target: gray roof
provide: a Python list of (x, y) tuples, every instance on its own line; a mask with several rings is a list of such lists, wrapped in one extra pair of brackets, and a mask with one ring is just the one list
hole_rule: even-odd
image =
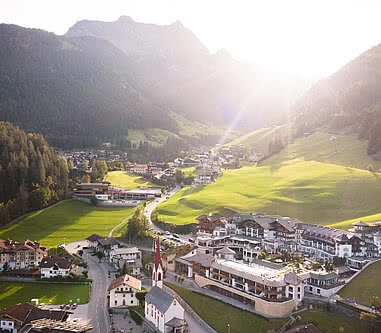
[(319, 280), (328, 280), (337, 278), (339, 276), (334, 272), (330, 272), (326, 274), (318, 274), (311, 272), (311, 278), (313, 278)]
[(161, 313), (165, 313), (168, 310), (174, 299), (173, 297), (158, 287), (154, 287), (147, 293), (146, 298), (146, 302), (149, 304), (153, 304)]
[(235, 255), (236, 253), (236, 252), (228, 247), (224, 247), (216, 252), (219, 254), (226, 255), (231, 255), (231, 254)]
[(61, 258), (53, 256), (49, 256), (43, 258), (40, 264), (40, 268), (50, 268), (54, 266), (56, 266), (61, 269), (69, 269), (72, 265), (72, 261), (66, 258)]
[(284, 281), (287, 283), (295, 286), (300, 284), (303, 280), (302, 279), (298, 277), (296, 273), (291, 271), (292, 272), (287, 272), (284, 276)]
[(97, 240), (99, 245), (104, 246), (109, 246), (116, 245), (120, 243), (117, 239), (110, 237), (106, 237), (108, 238), (102, 238)]
[(165, 326), (174, 327), (176, 328), (183, 327), (185, 323), (184, 324), (184, 320), (176, 317), (174, 317), (166, 323), (165, 322)]

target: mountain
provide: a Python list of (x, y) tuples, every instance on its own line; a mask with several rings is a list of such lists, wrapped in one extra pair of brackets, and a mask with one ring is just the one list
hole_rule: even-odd
[(105, 40), (90, 37), (70, 38), (59, 36), (40, 30), (2, 24), (0, 28), (0, 97), (0, 119), (12, 122), (29, 131), (37, 131), (43, 133), (52, 144), (64, 145), (70, 142), (79, 146), (95, 144), (99, 137), (106, 138), (127, 135), (129, 128), (159, 127), (171, 130), (176, 129), (176, 124), (163, 108), (152, 102), (149, 97), (145, 96), (136, 83), (131, 70), (131, 65), (124, 53)]
[(263, 72), (255, 66), (238, 62), (227, 51), (222, 50), (212, 55), (193, 33), (179, 22), (162, 26), (135, 22), (131, 18), (123, 16), (114, 22), (83, 21), (76, 23), (63, 37), (45, 31), (4, 24), (0, 24), (0, 120), (10, 121), (29, 132), (41, 132), (50, 144), (61, 147), (90, 146), (109, 140), (113, 141), (128, 135), (128, 129), (162, 129), (184, 138), (183, 119), (190, 123), (194, 122), (221, 128), (236, 126), (249, 129), (280, 122), (290, 103), (299, 95), (306, 85), (300, 79)]
[(360, 139), (368, 139), (367, 153), (381, 160), (381, 44), (380, 44), (363, 53), (338, 71), (329, 77), (316, 83), (303, 97), (298, 100), (292, 110), (293, 117), (295, 121), (298, 135), (300, 134), (313, 131), (323, 126), (329, 126), (331, 130), (340, 130), (347, 128), (346, 130), (357, 134)]
[(85, 20), (77, 23), (66, 33), (65, 37), (77, 37), (90, 36), (107, 40), (135, 61), (133, 70), (135, 78), (144, 91), (160, 104), (191, 119), (203, 122), (208, 121), (220, 126), (230, 126), (233, 122), (240, 127), (259, 127), (279, 122), (284, 111), (288, 110), (288, 106), (304, 91), (308, 83), (298, 78), (276, 73), (264, 72), (255, 66), (238, 62), (225, 50), (221, 50), (215, 54), (209, 54), (208, 50), (189, 29), (185, 27), (178, 21), (170, 25), (161, 26), (136, 22), (129, 17), (123, 16), (114, 22), (105, 22)]

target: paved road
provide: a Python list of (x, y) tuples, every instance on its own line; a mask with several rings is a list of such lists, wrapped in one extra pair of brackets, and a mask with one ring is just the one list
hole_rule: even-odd
[(110, 331), (110, 323), (108, 314), (107, 309), (107, 289), (110, 281), (108, 277), (108, 273), (107, 269), (104, 264), (99, 264), (99, 259), (95, 256), (88, 255), (88, 259), (89, 277), (93, 279), (92, 289), (91, 294), (88, 311), (90, 321), (93, 326), (93, 333), (106, 333)]

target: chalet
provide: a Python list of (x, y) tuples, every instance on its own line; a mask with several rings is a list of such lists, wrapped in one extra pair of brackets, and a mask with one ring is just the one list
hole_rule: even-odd
[(96, 248), (97, 246), (97, 242), (98, 240), (104, 238), (98, 234), (95, 233), (93, 234), (87, 238), (86, 239), (88, 242), (89, 247), (92, 248)]
[(42, 278), (47, 278), (66, 277), (69, 275), (73, 265), (72, 261), (66, 258), (61, 258), (52, 256), (48, 256), (48, 257), (43, 258), (40, 265), (40, 273)]
[(156, 247), (155, 261), (154, 263), (152, 277), (152, 289), (146, 294), (145, 311), (145, 318), (153, 324), (160, 332), (165, 333), (173, 332), (174, 333), (182, 333), (184, 329), (184, 310), (180, 303), (172, 296), (163, 290), (163, 268), (160, 253), (160, 244), (157, 240)]
[(116, 239), (112, 237), (105, 237), (107, 238), (102, 238), (97, 240), (97, 242), (96, 249), (99, 251), (103, 251), (106, 257), (109, 258), (111, 251), (116, 249), (119, 248), (120, 242)]
[(2, 270), (4, 264), (7, 263), (8, 265), (8, 269), (22, 269), (34, 267), (39, 265), (43, 257), (47, 256), (48, 252), (47, 248), (40, 245), (39, 243), (28, 240), (22, 242), (18, 242), (10, 240), (0, 240), (0, 269)]
[(108, 289), (110, 300), (109, 307), (132, 306), (139, 306), (139, 301), (136, 296), (136, 293), (142, 289), (142, 285), (141, 280), (126, 274), (112, 281)]

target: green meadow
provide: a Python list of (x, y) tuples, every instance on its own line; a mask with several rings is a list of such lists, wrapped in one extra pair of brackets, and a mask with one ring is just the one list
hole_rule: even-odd
[(31, 303), (31, 299), (39, 299), (39, 303), (52, 304), (70, 304), (71, 299), (73, 303), (77, 303), (77, 299), (80, 299), (79, 305), (80, 304), (88, 303), (89, 300), (90, 284), (74, 284), (52, 283), (27, 283), (5, 282), (0, 282), (0, 309), (15, 305), (21, 303)]
[[(262, 317), (250, 312), (239, 309), (212, 298), (195, 293), (190, 290), (185, 289), (172, 284), (168, 284), (171, 288), (177, 292), (199, 315), (203, 319), (218, 332), (222, 333), (235, 332), (245, 333), (258, 332), (267, 332), (270, 330), (277, 330), (287, 322), (288, 318), (276, 319), (269, 319)], [(230, 326), (230, 331), (228, 328), (228, 323)]]
[(114, 186), (122, 187), (130, 189), (136, 189), (140, 187), (151, 187), (152, 185), (151, 183), (147, 181), (142, 177), (128, 174), (126, 171), (111, 171), (113, 172), (108, 172), (108, 174), (106, 175), (104, 180), (107, 181), (111, 182)]
[(381, 298), (381, 287), (379, 278), (381, 274), (381, 262), (379, 261), (374, 263), (369, 266), (357, 276), (348, 284), (344, 288), (339, 291), (339, 295), (344, 299), (349, 298), (361, 304), (370, 306), (372, 302), (372, 297), (377, 296)]
[(306, 137), (298, 138), (279, 153), (263, 161), (260, 165), (278, 165), (286, 161), (297, 159), (308, 161), (312, 160), (324, 163), (335, 164), (362, 169), (366, 169), (370, 163), (376, 171), (381, 169), (381, 161), (376, 161), (366, 153), (368, 140), (359, 140), (355, 135), (331, 134), (324, 132), (316, 132)]
[(242, 212), (260, 212), (270, 214), (275, 214), (297, 218), (305, 222), (323, 225), (359, 218), (380, 213), (381, 181), (381, 174), (343, 166), (299, 159), (272, 165), (266, 165), (258, 167), (245, 167), (233, 170), (225, 170), (223, 176), (219, 177), (215, 183), (202, 187), (193, 188), (189, 187), (184, 188), (157, 208), (160, 220), (178, 224), (194, 223), (196, 217), (202, 214), (218, 213), (227, 208)]
[(75, 200), (71, 200), (62, 203), (52, 208), (34, 213), (24, 218), (17, 223), (7, 228), (0, 230), (0, 239), (10, 239), (20, 241), (28, 239), (41, 242), (44, 246), (53, 247), (63, 243), (68, 243), (84, 239), (94, 233), (97, 233), (103, 236), (107, 236), (114, 226), (118, 225), (122, 221), (133, 213), (135, 207), (127, 208), (104, 208), (96, 207), (86, 203)]

